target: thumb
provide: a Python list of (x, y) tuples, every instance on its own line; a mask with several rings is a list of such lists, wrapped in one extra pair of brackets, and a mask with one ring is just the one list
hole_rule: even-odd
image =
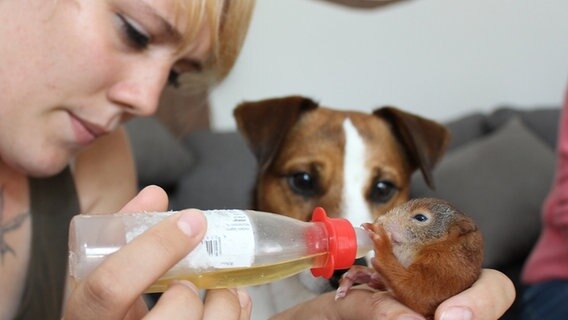
[(128, 213), (141, 212), (164, 211), (168, 209), (168, 197), (166, 192), (161, 188), (155, 185), (151, 185), (144, 188), (119, 211), (121, 213)]

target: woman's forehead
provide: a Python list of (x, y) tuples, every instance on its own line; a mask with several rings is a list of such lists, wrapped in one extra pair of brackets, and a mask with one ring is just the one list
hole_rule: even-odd
[(143, 9), (159, 16), (176, 32), (184, 36), (189, 33), (195, 33), (198, 28), (203, 24), (206, 13), (206, 9), (214, 3), (221, 3), (224, 1), (208, 0), (125, 0), (128, 1), (138, 1)]
[(126, 0), (129, 1), (135, 1), (140, 4), (140, 8), (148, 13), (156, 16), (163, 20), (166, 26), (175, 34), (183, 35), (193, 30), (186, 30), (188, 25), (188, 12), (196, 3), (200, 2), (199, 0), (195, 1), (181, 0)]
[(182, 37), (182, 42), (180, 50), (186, 52), (191, 51), (198, 55), (204, 55), (209, 54), (213, 46), (217, 45), (217, 39), (222, 12), (222, 8), (225, 1), (213, 0), (195, 0), (191, 1), (185, 0), (174, 0), (177, 5), (175, 9), (176, 19), (176, 24), (180, 28)]
[(204, 60), (209, 53), (211, 46), (211, 17), (206, 14), (207, 10), (207, 5), (214, 3), (219, 3), (219, 1), (205, 0), (130, 0), (133, 1), (140, 1), (143, 5), (144, 9), (157, 16), (163, 21), (165, 29), (172, 35), (172, 38), (180, 42), (180, 53), (183, 54), (191, 53), (193, 56), (198, 55)]

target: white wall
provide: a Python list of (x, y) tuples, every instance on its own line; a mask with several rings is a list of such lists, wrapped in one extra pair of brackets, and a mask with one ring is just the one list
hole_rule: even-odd
[(502, 104), (510, 104), (525, 108), (541, 105), (560, 105), (568, 79), (568, 0), (413, 0), (379, 9), (363, 10), (351, 9), (317, 0), (257, 0), (257, 6), (247, 41), (233, 72), (211, 95), (213, 129), (222, 130), (235, 129), (232, 110), (238, 102), (292, 94), (306, 95), (326, 105), (342, 109), (371, 110), (379, 106), (389, 104), (441, 121), (450, 119), (474, 110), (490, 110)]

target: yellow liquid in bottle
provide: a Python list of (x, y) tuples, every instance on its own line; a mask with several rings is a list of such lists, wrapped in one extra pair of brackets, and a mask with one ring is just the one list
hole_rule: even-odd
[(168, 288), (168, 284), (173, 280), (186, 280), (190, 281), (198, 287), (204, 289), (227, 288), (258, 285), (281, 279), (298, 273), (309, 268), (323, 266), (327, 258), (327, 253), (318, 254), (282, 262), (275, 264), (269, 264), (240, 268), (234, 268), (220, 269), (210, 272), (195, 274), (188, 274), (173, 278), (161, 278), (147, 289), (146, 293), (164, 292)]

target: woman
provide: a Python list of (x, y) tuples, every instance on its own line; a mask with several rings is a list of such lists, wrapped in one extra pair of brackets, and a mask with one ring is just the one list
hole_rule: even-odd
[(522, 319), (526, 320), (547, 319), (568, 319), (568, 306), (566, 302), (568, 298), (568, 87), (565, 92), (564, 104), (559, 123), (556, 171), (552, 187), (542, 207), (542, 231), (539, 239), (527, 261), (523, 271), (522, 280), (527, 287), (524, 291), (522, 299)]
[[(69, 286), (63, 299), (69, 218), (78, 212), (100, 213), (166, 210), (168, 196), (158, 187), (148, 187), (136, 195), (135, 170), (122, 123), (135, 116), (147, 116), (155, 113), (159, 95), (166, 84), (191, 87), (211, 84), (225, 76), (235, 61), (248, 25), (253, 1), (203, 0), (0, 0), (0, 199), (0, 319), (23, 318), (35, 319), (74, 318), (118, 319), (143, 317), (173, 319), (177, 318), (246, 319), (250, 315), (251, 301), (243, 290), (211, 290), (202, 303), (193, 284), (185, 281), (174, 282), (149, 312), (141, 298), (144, 289), (190, 251), (203, 237), (206, 222), (198, 210), (186, 210), (164, 221), (110, 257), (83, 282)], [(333, 312), (333, 317), (346, 319), (353, 315), (351, 305), (358, 303), (358, 315), (386, 314), (390, 317), (412, 313), (384, 293), (361, 290), (336, 304), (332, 295), (324, 295), (277, 316), (284, 318), (308, 318)], [(496, 318), (510, 305), (512, 292), (509, 281), (497, 272), (488, 271), (472, 289), (447, 301), (445, 306), (464, 306), (478, 317)], [(361, 298), (373, 303), (360, 305)]]
[[(222, 78), (233, 64), (245, 34), (253, 1), (235, 1), (225, 8), (222, 1), (105, 0), (97, 1), (67, 0), (0, 1), (0, 87), (0, 166), (2, 245), (1, 256), (0, 319), (20, 317), (40, 319), (59, 318), (62, 311), (66, 235), (57, 242), (53, 237), (65, 233), (70, 216), (79, 212), (116, 212), (136, 195), (135, 171), (126, 136), (120, 124), (132, 117), (152, 115), (156, 110), (158, 98), (166, 82), (183, 85), (184, 77), (207, 82)], [(182, 217), (178, 222), (181, 228), (167, 229), (167, 236), (161, 236), (160, 228), (124, 250), (77, 287), (70, 290), (65, 318), (122, 318), (126, 314), (138, 316), (146, 311), (139, 297), (145, 286), (178, 260), (200, 240), (205, 226), (201, 215), (190, 214), (186, 224)], [(150, 314), (160, 314), (175, 305), (176, 315), (197, 314), (201, 304), (192, 284), (173, 286)], [(151, 187), (122, 210), (166, 210), (167, 201), (161, 192)], [(213, 291), (205, 305), (205, 312), (209, 303), (227, 303), (226, 313), (247, 316), (251, 303), (241, 308), (236, 290)], [(67, 216), (59, 217), (46, 207), (53, 202), (59, 202), (53, 212), (68, 211)], [(163, 245), (177, 239), (177, 243), (164, 252)], [(50, 196), (47, 191), (56, 189), (58, 193)], [(69, 206), (75, 199), (75, 185), (77, 206)]]

